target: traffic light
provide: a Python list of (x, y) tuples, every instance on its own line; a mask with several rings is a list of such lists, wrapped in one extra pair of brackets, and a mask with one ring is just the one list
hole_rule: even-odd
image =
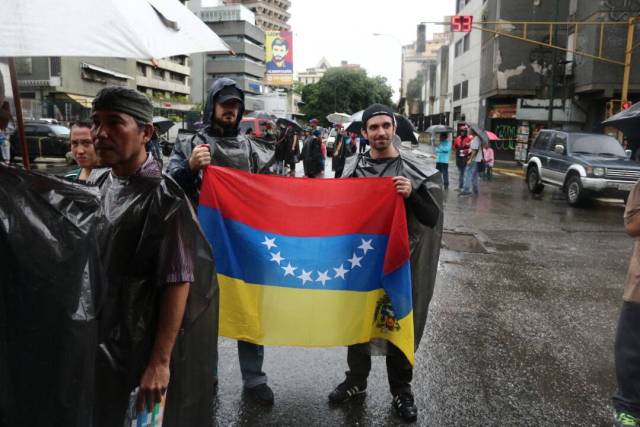
[(622, 110), (626, 110), (628, 109), (632, 106), (632, 102), (630, 101), (626, 101), (622, 103)]
[(469, 33), (472, 29), (473, 20), (473, 16), (467, 15), (456, 15), (451, 17), (450, 28), (452, 32), (462, 32)]

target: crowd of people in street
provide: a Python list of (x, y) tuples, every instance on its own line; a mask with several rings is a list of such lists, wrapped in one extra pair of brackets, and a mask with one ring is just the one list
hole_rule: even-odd
[[(194, 258), (194, 241), (184, 231), (197, 235), (198, 225), (192, 209), (197, 206), (203, 171), (210, 165), (229, 167), (255, 174), (272, 174), (294, 177), (300, 161), (306, 178), (323, 178), (325, 174), (327, 156), (326, 133), (317, 119), (310, 120), (309, 126), (299, 129), (295, 123), (285, 123), (267, 129), (263, 138), (255, 138), (250, 132), (241, 133), (239, 125), (244, 113), (244, 93), (233, 80), (223, 78), (214, 82), (208, 93), (203, 115), (203, 127), (194, 136), (182, 136), (176, 141), (164, 174), (160, 156), (153, 148), (152, 104), (144, 95), (130, 88), (106, 88), (97, 95), (93, 103), (91, 122), (78, 122), (71, 126), (70, 147), (78, 168), (66, 173), (65, 178), (78, 183), (96, 185), (107, 199), (121, 197), (124, 182), (137, 183), (126, 191), (148, 195), (152, 186), (164, 188), (152, 202), (157, 210), (175, 214), (162, 228), (162, 235), (150, 238), (151, 260), (147, 270), (139, 273), (136, 296), (115, 288), (105, 312), (111, 316), (102, 338), (107, 342), (114, 340), (113, 346), (96, 361), (96, 426), (116, 425), (119, 420), (113, 416), (124, 412), (132, 385), (139, 387), (138, 404), (143, 405), (158, 402), (171, 388), (174, 375), (171, 357), (185, 314), (189, 309), (187, 302), (190, 290), (199, 279), (198, 264)], [(435, 176), (441, 176), (444, 192), (450, 187), (449, 162), (453, 156), (459, 175), (457, 187), (460, 196), (478, 195), (481, 177), (491, 181), (496, 154), (476, 126), (461, 126), (454, 139), (449, 132), (437, 134), (435, 152), (437, 173), (430, 175), (417, 172), (411, 156), (402, 153), (394, 143), (396, 124), (393, 109), (375, 103), (363, 112), (361, 136), (349, 132), (337, 123), (331, 162), (335, 177), (391, 176), (396, 191), (405, 199), (412, 230), (433, 230), (442, 219), (442, 205), (424, 185)], [(629, 273), (616, 344), (616, 360), (619, 390), (614, 399), (619, 426), (626, 420), (637, 421), (639, 364), (638, 329), (638, 248), (636, 244)], [(392, 404), (403, 421), (416, 421), (418, 413), (411, 387), (414, 368), (399, 349), (387, 342), (384, 352)], [(265, 346), (240, 340), (237, 347), (244, 394), (262, 405), (273, 406), (275, 398), (264, 369)], [(371, 367), (371, 349), (367, 343), (348, 347), (346, 377), (327, 397), (331, 404), (342, 404), (365, 392)], [(117, 336), (116, 329), (130, 327), (131, 313), (123, 313), (117, 308), (131, 297), (148, 298), (149, 305), (133, 307), (134, 318), (156, 320), (152, 329), (144, 330), (144, 346), (132, 335)], [(625, 217), (626, 231), (635, 238), (640, 234), (637, 218), (640, 193), (637, 184), (628, 201)], [(0, 147), (3, 159), (13, 123), (3, 105), (0, 114)], [(130, 226), (140, 227), (156, 213), (139, 210), (135, 213), (118, 212)], [(115, 371), (111, 359), (123, 347), (128, 352), (126, 362)], [(212, 368), (207, 383), (217, 386), (217, 351), (213, 351)], [(175, 425), (176, 419), (168, 408), (166, 425)], [(113, 277), (128, 277), (131, 271), (112, 271)], [(174, 405), (180, 406), (181, 395), (173, 394)], [(199, 416), (197, 405), (192, 418), (196, 424)], [(422, 334), (423, 322), (416, 336), (416, 346)], [(410, 239), (411, 245), (419, 244), (419, 239)]]

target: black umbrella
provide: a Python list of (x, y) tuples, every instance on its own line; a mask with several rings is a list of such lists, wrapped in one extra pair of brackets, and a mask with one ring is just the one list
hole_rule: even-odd
[(302, 132), (303, 130), (301, 126), (296, 122), (292, 120), (285, 118), (278, 118), (276, 122), (277, 125), (282, 126), (288, 127), (289, 126), (293, 126), (296, 132)]
[[(394, 114), (397, 126), (396, 133), (402, 141), (411, 141), (412, 144), (418, 144), (418, 140), (415, 134), (415, 129), (412, 123), (405, 117), (398, 114)], [(353, 114), (350, 118), (351, 123), (347, 127), (345, 131), (359, 133), (362, 127), (362, 118), (363, 110)]]
[(482, 143), (487, 144), (489, 143), (489, 138), (485, 131), (481, 129), (478, 125), (474, 124), (468, 124), (468, 127), (480, 138)]
[(156, 130), (159, 135), (163, 134), (169, 130), (169, 129), (175, 125), (175, 123), (169, 119), (166, 118), (161, 116), (156, 116), (154, 117), (153, 118), (153, 124)]
[(276, 116), (265, 111), (258, 110), (247, 114), (245, 117), (253, 118), (266, 119), (276, 119)]
[(451, 127), (443, 125), (432, 125), (425, 131), (428, 133), (451, 133), (454, 131)]
[(614, 115), (601, 123), (606, 126), (611, 126), (616, 128), (623, 132), (626, 137), (632, 139), (640, 138), (640, 103), (636, 103), (629, 108)]

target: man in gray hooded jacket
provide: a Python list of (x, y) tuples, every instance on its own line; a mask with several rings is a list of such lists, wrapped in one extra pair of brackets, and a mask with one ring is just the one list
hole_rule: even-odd
[[(255, 173), (268, 173), (269, 166), (273, 163), (274, 151), (273, 147), (240, 134), (239, 126), (244, 110), (244, 93), (232, 79), (222, 78), (215, 81), (209, 90), (203, 114), (203, 128), (196, 134), (177, 141), (172, 152), (166, 172), (176, 180), (196, 205), (200, 190), (202, 171), (210, 165), (229, 167)], [(272, 405), (274, 401), (273, 392), (267, 384), (267, 376), (262, 370), (264, 355), (264, 346), (238, 340), (238, 352), (244, 388), (248, 395), (264, 405)]]

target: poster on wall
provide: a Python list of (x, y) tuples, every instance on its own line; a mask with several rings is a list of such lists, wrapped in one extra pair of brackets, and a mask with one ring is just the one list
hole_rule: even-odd
[(291, 31), (267, 31), (265, 34), (265, 59), (266, 67), (265, 84), (273, 86), (291, 86), (293, 83), (293, 39)]

